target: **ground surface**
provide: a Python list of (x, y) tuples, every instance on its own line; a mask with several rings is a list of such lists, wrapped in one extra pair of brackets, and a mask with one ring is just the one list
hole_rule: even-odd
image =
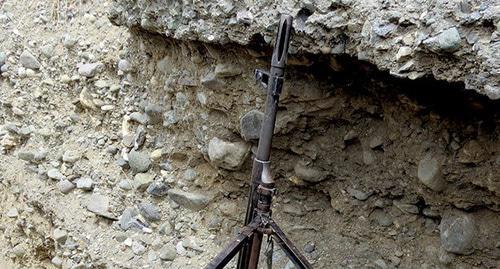
[[(249, 136), (239, 119), (249, 111), (262, 108), (263, 96), (252, 83), (252, 68), (267, 66), (266, 52), (234, 45), (226, 47), (174, 40), (113, 26), (106, 17), (111, 1), (62, 1), (0, 1), (0, 53), (7, 55), (0, 80), (0, 268), (202, 268), (236, 232), (242, 221), (251, 162), (247, 154), (237, 155), (255, 145), (255, 141), (245, 142), (241, 137)], [(409, 82), (397, 80), (375, 70), (373, 66), (350, 59), (294, 58), (279, 117), (272, 164), (280, 185), (274, 209), (277, 221), (317, 268), (498, 268), (500, 256), (500, 177), (499, 105), (478, 96), (459, 95), (453, 105), (446, 105), (458, 86), (428, 81)], [(426, 156), (439, 160), (437, 176), (431, 178), (444, 186), (431, 188), (420, 182), (417, 169)], [(217, 157), (209, 153), (213, 137), (221, 138), (218, 146), (229, 155)], [(275, 251), (274, 260), (281, 268), (292, 268), (280, 251)], [(418, 98), (423, 89), (432, 98)], [(439, 88), (444, 95), (431, 95)], [(337, 72), (322, 72), (326, 67)]]

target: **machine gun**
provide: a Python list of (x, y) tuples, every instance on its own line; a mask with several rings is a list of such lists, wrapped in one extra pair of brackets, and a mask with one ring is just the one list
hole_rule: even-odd
[(267, 90), (267, 95), (264, 120), (261, 127), (257, 153), (254, 159), (250, 187), (250, 191), (245, 221), (245, 225), (234, 239), (207, 265), (206, 269), (215, 269), (224, 268), (235, 255), (239, 253), (237, 269), (257, 269), (264, 234), (277, 242), (285, 253), (298, 268), (307, 269), (313, 268), (303, 255), (297, 249), (271, 217), (272, 198), (275, 193), (275, 182), (271, 175), (270, 166), (270, 153), (279, 100), (283, 85), (285, 68), (290, 40), (292, 25), (292, 17), (288, 15), (282, 15), (280, 20), (271, 62), (270, 72), (255, 70), (255, 77)]

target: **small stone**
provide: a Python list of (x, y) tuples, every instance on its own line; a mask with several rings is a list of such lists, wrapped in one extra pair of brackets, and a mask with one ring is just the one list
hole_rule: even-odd
[(403, 203), (399, 201), (393, 200), (393, 205), (395, 206), (400, 210), (405, 213), (415, 214), (419, 214), (419, 208), (415, 205), (411, 204)]
[(397, 53), (396, 56), (396, 60), (399, 61), (407, 56), (411, 55), (412, 51), (411, 47), (405, 46), (403, 46), (399, 48)]
[(81, 63), (77, 64), (78, 72), (81, 76), (89, 78), (91, 78), (95, 76), (104, 70), (104, 66), (105, 67), (103, 63), (97, 62), (98, 63), (93, 63), (83, 64)]
[(147, 220), (152, 222), (161, 220), (161, 214), (158, 208), (152, 204), (150, 203), (144, 203), (146, 202), (139, 204), (138, 207), (140, 214)]
[(66, 242), (68, 235), (68, 233), (64, 230), (57, 228), (53, 231), (52, 237), (58, 244), (62, 245)]
[(1, 52), (0, 50), (0, 66), (4, 65), (6, 63), (7, 57), (7, 56), (5, 52)]
[(149, 117), (145, 114), (138, 112), (134, 112), (129, 115), (131, 120), (143, 125), (147, 125), (149, 121)]
[(159, 256), (161, 260), (169, 261), (173, 261), (176, 257), (177, 256), (177, 252), (176, 248), (172, 245), (169, 244), (162, 247), (159, 252)]
[(197, 82), (198, 81), (189, 74), (187, 74), (182, 76), (177, 79), (177, 83), (180, 85), (190, 87), (194, 87), (198, 86)]
[(74, 163), (80, 159), (80, 155), (76, 152), (72, 151), (65, 151), (62, 158), (63, 162), (68, 163)]
[(196, 96), (198, 102), (202, 105), (206, 105), (208, 103), (207, 96), (204, 92), (198, 92)]
[(222, 78), (231, 77), (237, 76), (241, 74), (242, 72), (241, 68), (233, 64), (217, 64), (214, 72), (216, 77)]
[(139, 173), (135, 175), (134, 180), (134, 185), (136, 190), (142, 191), (146, 190), (150, 184), (154, 181), (155, 176), (154, 174), (146, 173)]
[(296, 175), (296, 176), (305, 181), (313, 183), (317, 183), (322, 181), (326, 179), (327, 173), (324, 171), (318, 168), (313, 167), (304, 165), (302, 162), (298, 162), (294, 167), (294, 171)]
[(87, 89), (88, 88), (83, 88), (79, 95), (79, 103), (80, 103), (82, 107), (93, 110), (97, 109), (97, 107), (94, 101), (94, 99), (90, 93)]
[(110, 82), (105, 80), (100, 79), (96, 81), (95, 80), (94, 84), (97, 88), (102, 89), (110, 88), (109, 87)]
[(123, 71), (121, 72), (128, 73), (133, 71), (133, 69), (131, 63), (127, 60), (123, 59), (120, 59), (118, 62), (118, 70)]
[(132, 169), (137, 172), (147, 172), (149, 169), (151, 165), (151, 161), (148, 154), (143, 153), (133, 150), (128, 154), (129, 164)]
[(304, 252), (308, 253), (312, 253), (316, 248), (315, 244), (311, 242), (309, 243), (307, 243), (304, 247)]
[(426, 186), (433, 190), (438, 192), (443, 190), (446, 186), (446, 182), (443, 180), (441, 170), (441, 165), (437, 157), (431, 156), (433, 155), (428, 154), (419, 162), (418, 167), (417, 176), (420, 181)]
[(163, 109), (161, 106), (153, 104), (147, 104), (145, 108), (145, 112), (149, 118), (149, 123), (152, 124), (158, 124), (162, 122), (163, 120)]
[(392, 225), (393, 223), (393, 221), (391, 217), (387, 213), (380, 209), (376, 209), (370, 214), (370, 218), (372, 219), (378, 224), (383, 227), (387, 227)]
[(374, 261), (374, 263), (377, 267), (378, 268), (385, 269), (389, 268), (388, 267), (385, 261), (381, 259), (378, 259)]
[(358, 138), (358, 134), (353, 130), (351, 130), (344, 136), (343, 140), (346, 142), (351, 141)]
[(125, 179), (121, 180), (118, 184), (118, 188), (119, 187), (122, 189), (127, 191), (132, 189), (132, 187), (129, 181)]
[(18, 244), (11, 249), (11, 253), (17, 257), (19, 258), (24, 257), (27, 252), (27, 248), (26, 250), (25, 244), (21, 244), (23, 243), (19, 244)]
[(163, 125), (164, 127), (168, 127), (173, 125), (177, 123), (178, 121), (177, 115), (175, 111), (176, 110), (172, 110), (165, 112), (163, 115)]
[(236, 21), (240, 23), (242, 23), (248, 25), (252, 24), (254, 16), (253, 15), (250, 11), (246, 10), (240, 10), (242, 11), (238, 11), (236, 15)]
[(106, 196), (99, 194), (93, 194), (88, 198), (86, 207), (88, 211), (89, 211), (97, 215), (112, 219), (116, 219), (115, 218), (109, 211), (109, 198)]
[(240, 128), (242, 137), (247, 141), (255, 139), (259, 139), (262, 123), (264, 119), (264, 113), (261, 112), (257, 110), (252, 110), (248, 112), (240, 119)]
[(138, 213), (135, 208), (126, 208), (123, 212), (119, 219), (119, 225), (121, 229), (126, 230), (132, 229), (143, 230), (145, 227), (142, 223), (138, 221), (136, 217), (137, 217)]
[(117, 163), (115, 164), (121, 167), (121, 168), (126, 169), (130, 168), (129, 163), (125, 160), (122, 158), (118, 158), (120, 159), (117, 159), (115, 163)]
[(70, 49), (74, 47), (78, 41), (77, 39), (73, 37), (69, 34), (64, 34), (62, 42), (64, 47), (68, 49)]
[(47, 44), (45, 45), (40, 47), (41, 54), (48, 58), (50, 58), (54, 56), (54, 54), (55, 50), (53, 45), (51, 44)]
[(23, 67), (31, 69), (36, 70), (40, 69), (41, 65), (40, 62), (28, 51), (26, 50), (22, 52), (22, 53), (20, 56), (20, 61), (23, 66)]
[(159, 234), (164, 235), (170, 235), (172, 232), (172, 227), (170, 223), (166, 222), (162, 224), (161, 224), (159, 228)]
[(11, 208), (7, 211), (6, 216), (10, 218), (14, 218), (18, 217), (19, 214), (17, 209), (13, 207)]
[(487, 155), (486, 151), (477, 140), (472, 140), (468, 142), (467, 142), (458, 153), (458, 162), (466, 164), (476, 164), (481, 162), (487, 159)]
[(131, 246), (132, 250), (135, 255), (143, 255), (146, 251), (146, 247), (141, 243), (137, 241), (133, 241)]
[(175, 245), (177, 246), (175, 246), (177, 254), (181, 256), (186, 256), (187, 254), (187, 250), (184, 248), (183, 243), (184, 242), (180, 241)]
[(225, 82), (217, 78), (214, 73), (209, 73), (200, 79), (200, 81), (202, 85), (203, 86), (210, 89), (220, 89), (224, 87), (225, 86)]
[(83, 177), (76, 180), (76, 187), (85, 191), (91, 191), (93, 188), (93, 181), (91, 178), (87, 177)]
[(369, 145), (371, 149), (376, 149), (382, 146), (384, 142), (384, 139), (380, 136), (374, 136), (370, 141)]
[(447, 251), (453, 253), (467, 255), (474, 252), (473, 244), (477, 238), (477, 229), (472, 215), (458, 211), (446, 211), (443, 215), (439, 228), (440, 228), (440, 235), (442, 247)]
[(363, 192), (352, 188), (348, 188), (347, 191), (350, 195), (358, 200), (363, 201), (367, 200), (373, 193), (372, 191), (368, 192)]
[(75, 187), (75, 185), (73, 183), (66, 179), (62, 180), (61, 180), (57, 185), (59, 189), (62, 193), (67, 194), (71, 192)]
[(362, 155), (362, 159), (364, 164), (366, 165), (370, 165), (374, 163), (376, 159), (374, 153), (368, 150), (363, 150)]
[(35, 158), (35, 153), (27, 151), (23, 151), (18, 153), (18, 158), (22, 160), (30, 162), (34, 160)]
[(163, 150), (161, 149), (157, 149), (155, 150), (151, 153), (150, 158), (155, 161), (156, 161), (160, 160), (163, 154)]
[(61, 181), (64, 179), (65, 179), (65, 177), (58, 169), (54, 168), (47, 170), (47, 176), (51, 179)]
[(51, 262), (55, 267), (60, 268), (61, 268), (62, 264), (63, 264), (63, 260), (58, 256), (54, 256), (51, 260)]
[(146, 191), (151, 195), (157, 197), (162, 197), (166, 195), (169, 189), (169, 187), (165, 184), (162, 182), (153, 182), (148, 186)]
[(119, 148), (113, 145), (111, 145), (106, 148), (106, 152), (112, 155), (115, 155), (117, 152), (118, 154)]
[(176, 203), (183, 207), (193, 210), (197, 211), (202, 209), (206, 207), (208, 204), (210, 200), (208, 197), (202, 194), (187, 192), (185, 192), (181, 190), (174, 189), (170, 189), (168, 192), (169, 197)]
[(374, 25), (373, 30), (374, 33), (379, 36), (385, 38), (389, 36), (397, 27), (397, 25), (391, 23), (389, 24), (378, 24)]
[(229, 170), (238, 170), (242, 165), (246, 159), (250, 151), (250, 146), (243, 142), (231, 142), (225, 141), (215, 137), (216, 138), (211, 139), (208, 146), (208, 154), (211, 161), (215, 166)]
[(297, 217), (302, 217), (306, 215), (306, 213), (299, 204), (285, 204), (283, 207), (283, 212)]
[(113, 105), (104, 105), (100, 107), (102, 111), (110, 111), (114, 109), (116, 107)]
[(188, 168), (190, 169), (185, 170), (183, 175), (183, 179), (187, 181), (192, 181), (197, 177), (197, 173), (194, 169)]
[(459, 32), (456, 27), (452, 27), (443, 31), (436, 36), (427, 39), (422, 42), (428, 49), (434, 52), (442, 52), (451, 53), (457, 51), (461, 46), (461, 38)]

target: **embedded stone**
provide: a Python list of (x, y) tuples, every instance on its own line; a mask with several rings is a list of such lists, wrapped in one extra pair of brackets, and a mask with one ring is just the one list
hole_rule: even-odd
[(209, 142), (208, 149), (208, 154), (211, 161), (215, 166), (229, 170), (238, 170), (242, 165), (246, 159), (249, 154), (250, 150), (250, 146), (244, 142), (231, 142), (225, 141), (215, 137)]
[(429, 154), (427, 155), (419, 162), (418, 167), (417, 176), (420, 181), (426, 186), (431, 189), (435, 191), (441, 191), (445, 188), (446, 184), (445, 180), (443, 180), (441, 170), (441, 165), (439, 160), (435, 157)]
[(242, 137), (247, 141), (255, 139), (259, 139), (262, 123), (264, 119), (264, 115), (265, 114), (260, 111), (256, 110), (252, 110), (248, 112), (240, 119), (240, 129)]

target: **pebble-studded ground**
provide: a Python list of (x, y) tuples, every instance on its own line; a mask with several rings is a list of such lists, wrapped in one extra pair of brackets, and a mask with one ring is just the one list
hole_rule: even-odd
[[(142, 66), (135, 66), (127, 59), (129, 34), (125, 28), (113, 26), (106, 17), (111, 1), (19, 1), (7, 0), (0, 3), (0, 268), (202, 268), (220, 250), (241, 224), (246, 201), (244, 181), (248, 175), (242, 171), (240, 181), (225, 181), (219, 178), (228, 175), (215, 169), (238, 170), (248, 160), (250, 145), (211, 138), (208, 147), (208, 160), (192, 159), (162, 146), (166, 137), (150, 128), (156, 124), (167, 126), (178, 121), (175, 115), (153, 102), (141, 102), (150, 99), (150, 94), (133, 75)], [(281, 186), (287, 192), (276, 197), (276, 219), (317, 268), (499, 268), (498, 213), (489, 209), (478, 209), (473, 215), (460, 210), (448, 210), (437, 213), (429, 207), (423, 208), (417, 199), (403, 202), (396, 189), (389, 195), (341, 184), (326, 191), (298, 186), (304, 183), (283, 182)], [(420, 179), (422, 187), (441, 192), (444, 183), (437, 160), (430, 155), (420, 161), (414, 176)], [(369, 166), (374, 163), (385, 141), (373, 136), (359, 163)], [(297, 165), (294, 172), (307, 181), (318, 180), (318, 171)], [(281, 251), (275, 251), (273, 258), (278, 268), (294, 268)], [(239, 75), (222, 65), (215, 69), (215, 76), (228, 77)], [(359, 135), (353, 131), (345, 134), (342, 144), (352, 145)], [(485, 156), (465, 152), (465, 164), (474, 163)], [(255, 139), (250, 127), (242, 136), (246, 139)], [(186, 96), (177, 92), (176, 103), (186, 102)], [(252, 112), (246, 115), (252, 121), (261, 114)], [(458, 150), (478, 148), (473, 142)], [(199, 104), (207, 101), (205, 95), (197, 95)], [(217, 80), (208, 78), (207, 84)]]

